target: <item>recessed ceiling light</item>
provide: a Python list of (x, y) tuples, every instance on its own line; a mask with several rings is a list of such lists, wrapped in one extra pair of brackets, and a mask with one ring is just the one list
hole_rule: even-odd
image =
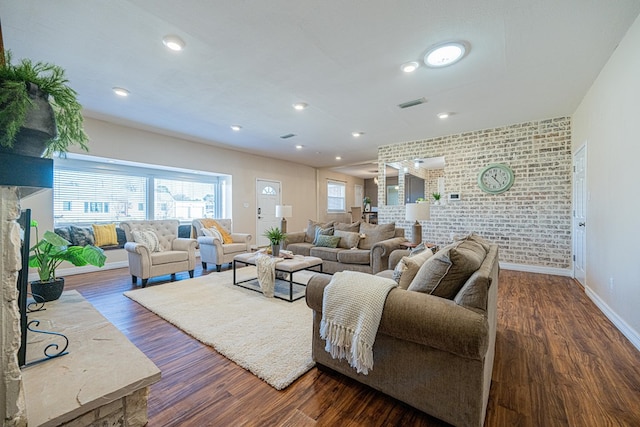
[(363, 133), (365, 132), (352, 132), (352, 136), (355, 137), (359, 137), (365, 134)]
[(341, 160), (342, 159), (341, 156), (336, 156), (335, 159), (337, 160)]
[(452, 65), (462, 59), (467, 51), (465, 44), (461, 42), (446, 42), (433, 47), (425, 54), (424, 61), (427, 66), (437, 68)]
[(438, 113), (437, 116), (440, 119), (444, 119), (448, 118), (451, 114), (452, 113), (445, 112), (441, 112), (443, 113)]
[(299, 150), (303, 148), (303, 145), (296, 145), (295, 148)]
[(307, 108), (308, 106), (308, 104), (303, 102), (301, 102), (293, 104), (293, 108), (297, 110), (303, 110)]
[(113, 87), (112, 89), (116, 95), (123, 97), (127, 97), (128, 96), (130, 92), (126, 89), (119, 87)]
[(183, 50), (185, 46), (185, 42), (179, 37), (175, 35), (168, 35), (164, 37), (163, 38), (163, 44), (168, 48), (174, 51), (179, 51)]
[(240, 131), (242, 128), (242, 126), (238, 125), (232, 125), (230, 126), (233, 131)]
[(410, 73), (416, 70), (420, 65), (419, 63), (415, 61), (411, 61), (411, 62), (406, 63), (401, 66), (401, 70), (406, 73)]

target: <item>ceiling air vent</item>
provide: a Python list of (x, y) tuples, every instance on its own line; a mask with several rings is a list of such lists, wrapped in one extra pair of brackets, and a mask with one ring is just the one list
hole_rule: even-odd
[(416, 106), (427, 102), (426, 98), (423, 97), (418, 99), (410, 101), (405, 102), (398, 105), (399, 108), (403, 109)]
[(288, 133), (290, 134), (287, 134), (280, 136), (280, 138), (285, 139), (286, 139), (296, 136), (296, 135), (292, 133)]

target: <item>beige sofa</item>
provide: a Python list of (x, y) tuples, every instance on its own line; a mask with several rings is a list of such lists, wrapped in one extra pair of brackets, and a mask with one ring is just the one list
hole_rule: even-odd
[[(498, 278), (498, 245), (485, 245), (485, 256), (477, 270), (461, 283), (461, 288), (451, 300), (425, 293), (396, 288), (391, 290), (387, 298), (373, 349), (374, 359), (373, 370), (367, 375), (359, 374), (343, 360), (334, 360), (324, 348), (326, 343), (320, 338), (319, 329), (322, 316), (323, 292), (330, 279), (322, 275), (315, 275), (307, 285), (306, 300), (309, 307), (313, 309), (313, 332), (312, 349), (313, 359), (321, 366), (330, 368), (456, 426), (483, 426), (489, 394), (495, 349)], [(448, 245), (421, 266), (414, 280), (425, 280), (424, 268), (428, 261), (442, 261), (435, 259), (445, 253), (453, 263), (447, 274), (456, 275), (462, 247), (454, 257)], [(387, 271), (380, 274), (390, 278), (391, 272)]]
[[(129, 268), (133, 284), (137, 283), (137, 277), (142, 278), (142, 287), (145, 287), (149, 278), (164, 275), (171, 274), (171, 279), (175, 280), (175, 273), (188, 270), (190, 278), (193, 278), (196, 258), (195, 253), (197, 243), (195, 239), (182, 238), (178, 237), (179, 220), (141, 220), (139, 221), (129, 221), (121, 222), (118, 226), (124, 230), (127, 242), (124, 247), (128, 254)], [(155, 235), (159, 246), (155, 249), (150, 244), (137, 242), (134, 236), (135, 232), (150, 231), (151, 229)]]
[[(344, 270), (357, 271), (374, 274), (387, 269), (389, 256), (395, 250), (402, 248), (401, 243), (406, 241), (404, 234), (404, 229), (396, 227), (392, 224), (374, 225), (362, 222), (357, 222), (352, 224), (331, 222), (321, 223), (309, 220), (306, 231), (288, 233), (283, 247), (297, 255), (317, 257), (323, 259), (323, 272), (332, 274)], [(340, 237), (337, 248), (325, 247), (314, 244), (315, 233), (318, 228), (325, 230), (332, 229), (331, 235)]]
[(207, 227), (203, 227), (203, 222), (207, 222), (208, 219), (193, 219), (192, 224), (193, 229), (192, 232), (197, 238), (200, 251), (200, 256), (203, 269), (207, 270), (207, 264), (212, 263), (216, 265), (216, 271), (220, 273), (222, 265), (227, 263), (231, 264), (235, 255), (245, 253), (250, 251), (250, 243), (252, 239), (251, 235), (247, 233), (234, 233), (232, 230), (232, 223), (231, 219), (214, 219), (230, 236), (233, 242), (225, 244), (218, 238), (204, 235), (202, 229)]

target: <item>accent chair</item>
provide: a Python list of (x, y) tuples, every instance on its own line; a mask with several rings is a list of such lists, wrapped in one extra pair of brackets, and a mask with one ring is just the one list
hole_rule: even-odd
[[(245, 233), (236, 233), (232, 231), (232, 223), (231, 219), (215, 219), (203, 218), (192, 220), (192, 236), (196, 236), (200, 251), (200, 255), (203, 269), (206, 270), (208, 262), (216, 265), (216, 271), (220, 272), (223, 264), (231, 264), (235, 255), (248, 252), (250, 251), (250, 242), (252, 238), (251, 234)], [(213, 224), (213, 221), (223, 229), (219, 232)], [(227, 243), (224, 242), (225, 233), (227, 238)], [(213, 228), (213, 232), (208, 231)]]
[(146, 286), (149, 278), (164, 275), (171, 274), (171, 281), (175, 280), (175, 272), (188, 271), (190, 277), (193, 278), (195, 266), (197, 241), (194, 239), (178, 237), (179, 220), (140, 220), (122, 222), (118, 225), (124, 230), (127, 241), (124, 246), (128, 254), (129, 268), (133, 284), (137, 284), (138, 276), (142, 281), (142, 287)]

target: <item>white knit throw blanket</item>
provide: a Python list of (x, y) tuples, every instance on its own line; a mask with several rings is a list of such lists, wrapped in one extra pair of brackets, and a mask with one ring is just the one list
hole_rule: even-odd
[(357, 372), (367, 375), (369, 370), (373, 368), (373, 346), (381, 318), (384, 305), (388, 294), (397, 284), (394, 280), (375, 276), (369, 274), (351, 271), (345, 271), (334, 274), (331, 281), (325, 288), (323, 298), (323, 315), (320, 325), (320, 337), (326, 340), (325, 350), (335, 359), (346, 359), (351, 367), (355, 368)]
[(259, 285), (262, 290), (264, 295), (270, 298), (274, 297), (275, 277), (275, 266), (277, 262), (283, 261), (283, 258), (276, 258), (259, 252), (256, 256), (256, 261), (258, 280)]

